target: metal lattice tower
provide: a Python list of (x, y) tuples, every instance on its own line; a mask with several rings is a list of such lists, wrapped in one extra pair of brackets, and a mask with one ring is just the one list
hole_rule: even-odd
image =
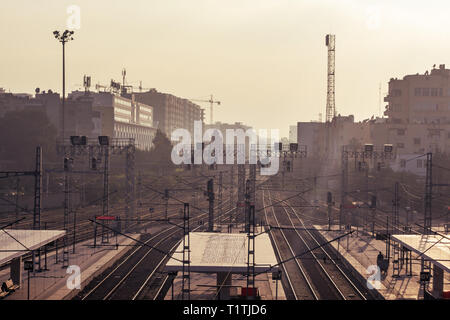
[[(104, 182), (102, 208), (102, 215), (104, 216), (108, 216), (109, 206), (109, 146), (107, 145), (108, 146), (103, 146), (104, 148)], [(102, 243), (108, 242), (109, 241), (108, 234), (108, 230), (106, 230), (102, 225)]]
[(250, 204), (252, 205), (256, 205), (256, 164), (250, 164), (249, 166), (249, 170), (250, 190)]
[(190, 300), (190, 247), (189, 224), (189, 203), (184, 203), (183, 226), (183, 248), (182, 271), (182, 281), (181, 300)]
[[(35, 175), (35, 189), (34, 202), (33, 223), (33, 230), (41, 230), (41, 219), (42, 197), (42, 149), (39, 145), (36, 149), (36, 167), (34, 177)], [(41, 270), (41, 259), (40, 248), (37, 251), (37, 262), (35, 259), (35, 253), (33, 250), (33, 258), (34, 264), (38, 264), (38, 270)]]
[(64, 161), (65, 162), (64, 167), (64, 210), (63, 227), (65, 232), (66, 232), (63, 238), (63, 268), (67, 268), (69, 265), (69, 251), (68, 242), (69, 222), (69, 218), (71, 205), (70, 198), (70, 176), (69, 171), (71, 168), (72, 162), (71, 164), (72, 159), (68, 158), (65, 158)]
[(135, 157), (135, 143), (134, 139), (130, 139), (129, 144), (126, 149), (126, 172), (127, 190), (125, 202), (126, 208), (125, 206), (126, 222), (125, 229), (129, 228), (128, 227), (128, 220), (135, 217)]
[(42, 150), (39, 145), (36, 149), (36, 160), (35, 183), (35, 191), (34, 204), (33, 225), (33, 229), (38, 230), (40, 229), (40, 218), (41, 210), (42, 204), (41, 206), (42, 186)]
[(255, 206), (251, 204), (248, 208), (248, 245), (247, 268), (247, 295), (250, 288), (254, 288), (255, 284)]
[(327, 86), (327, 95), (326, 116), (326, 122), (331, 122), (336, 114), (335, 105), (335, 35), (328, 34), (326, 37), (326, 45), (328, 49), (328, 53)]
[[(244, 164), (238, 164), (238, 197), (237, 214), (236, 221), (243, 218), (244, 214), (245, 214), (245, 178), (246, 172), (245, 174), (246, 169)], [(245, 222), (245, 217), (244, 220)]]
[(234, 164), (230, 166), (230, 186), (229, 191), (230, 203), (230, 207), (229, 226), (229, 231), (231, 234), (232, 222), (232, 215), (233, 199), (233, 195), (234, 177)]
[(223, 211), (222, 205), (223, 201), (223, 174), (221, 170), (219, 173), (219, 196), (218, 200), (219, 212), (219, 217), (222, 217)]
[[(398, 228), (399, 224), (399, 182), (397, 182), (396, 181), (394, 190), (393, 209), (393, 227), (394, 233), (397, 228)], [(396, 277), (400, 276), (401, 262), (400, 252), (400, 248), (399, 244), (396, 240), (393, 244), (393, 276), (397, 276)]]

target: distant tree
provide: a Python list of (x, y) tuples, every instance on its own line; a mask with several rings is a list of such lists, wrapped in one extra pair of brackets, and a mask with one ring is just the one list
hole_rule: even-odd
[(0, 119), (0, 159), (14, 162), (13, 169), (20, 170), (28, 170), (34, 168), (35, 158), (35, 152), (37, 145), (42, 147), (44, 161), (55, 161), (56, 151), (55, 145), (57, 132), (56, 128), (52, 125), (43, 111), (39, 110), (24, 110), (20, 111), (13, 111), (6, 113), (4, 117)]
[(162, 131), (158, 129), (155, 136), (153, 140), (153, 146), (150, 151), (142, 152), (142, 151), (137, 153), (137, 163), (143, 163), (147, 168), (147, 165), (157, 170), (174, 168), (171, 159), (172, 145), (170, 141), (167, 137)]

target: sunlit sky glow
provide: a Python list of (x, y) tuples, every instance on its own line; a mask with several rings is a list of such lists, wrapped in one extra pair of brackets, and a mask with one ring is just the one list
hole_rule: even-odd
[(325, 114), (326, 94), (327, 53), (324, 38), (327, 33), (336, 34), (336, 107), (339, 114), (354, 114), (358, 121), (379, 114), (379, 84), (382, 83), (382, 95), (386, 93), (388, 79), (428, 70), (435, 64), (450, 63), (449, 19), (448, 14), (450, 7), (449, 1), (365, 0), (157, 0), (70, 0), (2, 0), (0, 15), (0, 87), (16, 92), (33, 93), (36, 87), (61, 92), (61, 45), (53, 38), (52, 31), (65, 29), (68, 16), (66, 10), (69, 5), (78, 5), (81, 10), (81, 28), (75, 31), (75, 40), (67, 45), (67, 91), (81, 88), (83, 74), (91, 75), (93, 83), (109, 84), (111, 78), (121, 80), (121, 69), (126, 67), (128, 83), (138, 87), (140, 79), (145, 87), (187, 98), (207, 98), (212, 92), (223, 104), (214, 111), (215, 120), (226, 122), (240, 121), (258, 128), (279, 128), (282, 136), (288, 136), (288, 126), (300, 121), (318, 120), (318, 113)]

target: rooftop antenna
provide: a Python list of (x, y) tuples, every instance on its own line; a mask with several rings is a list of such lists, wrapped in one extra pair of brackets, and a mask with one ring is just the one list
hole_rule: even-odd
[(126, 70), (124, 67), (122, 71), (123, 82), (122, 86), (125, 87), (126, 72)]
[(91, 76), (88, 76), (84, 75), (83, 80), (83, 84), (85, 91), (85, 93), (88, 93), (89, 91), (90, 86), (91, 88)]

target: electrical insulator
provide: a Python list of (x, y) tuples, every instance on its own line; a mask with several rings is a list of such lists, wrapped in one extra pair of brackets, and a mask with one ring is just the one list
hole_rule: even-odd
[(164, 194), (164, 198), (167, 199), (169, 198), (169, 190), (167, 189), (165, 189)]

